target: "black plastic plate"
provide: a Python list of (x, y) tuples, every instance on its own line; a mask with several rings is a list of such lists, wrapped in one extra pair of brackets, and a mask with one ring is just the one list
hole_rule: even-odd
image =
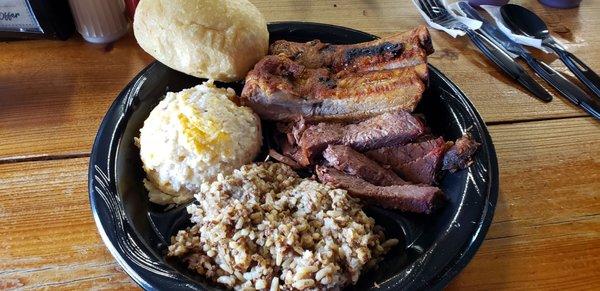
[[(446, 175), (441, 181), (440, 186), (450, 199), (445, 207), (431, 216), (413, 215), (371, 207), (366, 210), (378, 223), (386, 228), (387, 236), (401, 238), (402, 243), (388, 254), (378, 269), (364, 273), (356, 286), (349, 288), (359, 290), (374, 289), (376, 284), (383, 290), (442, 288), (468, 263), (480, 245), (491, 222), (498, 194), (498, 170), (496, 154), (491, 139), (483, 121), (466, 96), (438, 70), (430, 65), (430, 85), (416, 111), (424, 115), (433, 132), (450, 141), (458, 138), (469, 129), (476, 140), (483, 144), (477, 153), (474, 164), (465, 170)], [(100, 234), (111, 253), (128, 274), (144, 289), (178, 290), (189, 289), (214, 290), (219, 289), (181, 266), (164, 260), (164, 255), (170, 236), (187, 224), (188, 216), (182, 207), (168, 210), (149, 202), (142, 181), (144, 176), (138, 151), (133, 142), (150, 110), (170, 91), (177, 91), (199, 84), (202, 80), (175, 71), (156, 61), (138, 74), (117, 97), (102, 122), (93, 147), (89, 167), (89, 192), (92, 211)], [(324, 24), (296, 22), (282, 22), (269, 25), (271, 41), (282, 39), (297, 41), (321, 40), (328, 43), (348, 44), (374, 40), (375, 36), (352, 29)], [(242, 83), (227, 84), (240, 91)]]

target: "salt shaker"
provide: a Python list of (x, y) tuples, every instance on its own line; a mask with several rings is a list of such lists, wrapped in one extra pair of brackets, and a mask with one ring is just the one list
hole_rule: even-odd
[(122, 37), (129, 30), (129, 23), (126, 17), (125, 4), (122, 0), (68, 0), (71, 8), (78, 32), (82, 35), (85, 40), (92, 43), (110, 43)]

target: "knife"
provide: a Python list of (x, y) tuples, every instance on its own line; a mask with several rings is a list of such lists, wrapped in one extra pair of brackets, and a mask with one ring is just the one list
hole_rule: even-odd
[(526, 88), (533, 93), (534, 97), (541, 99), (543, 101), (548, 102), (552, 100), (552, 96), (538, 83), (534, 81), (532, 77), (528, 75), (521, 65), (515, 61), (513, 56), (509, 55), (501, 46), (497, 45), (481, 32), (472, 29), (456, 17), (450, 11), (445, 4), (439, 1), (421, 0), (412, 0), (414, 4), (428, 22), (432, 22), (448, 29), (463, 31), (477, 48), (490, 60), (507, 74)]
[(526, 72), (520, 64), (514, 61), (513, 57), (507, 54), (501, 46), (497, 45), (487, 36), (475, 31), (468, 29), (465, 30), (467, 35), (471, 40), (481, 51), (485, 55), (506, 73), (530, 91), (537, 98), (545, 102), (549, 102), (552, 100), (552, 96), (538, 83), (530, 76)]
[(469, 29), (465, 31), (467, 35), (476, 46), (492, 61), (497, 65), (506, 73), (530, 91), (537, 98), (545, 102), (549, 102), (552, 100), (552, 96), (538, 83), (530, 76), (526, 72), (520, 64), (518, 63), (499, 46), (494, 43), (489, 37), (478, 32)]
[(515, 54), (524, 59), (529, 66), (541, 77), (558, 91), (571, 102), (581, 107), (587, 112), (595, 118), (600, 119), (600, 101), (591, 97), (584, 91), (574, 83), (567, 79), (561, 74), (546, 64), (536, 59), (519, 44), (513, 41), (494, 25), (487, 21), (472, 7), (466, 2), (459, 2), (458, 4), (461, 10), (469, 17), (482, 22), (481, 29), (493, 42), (510, 52)]

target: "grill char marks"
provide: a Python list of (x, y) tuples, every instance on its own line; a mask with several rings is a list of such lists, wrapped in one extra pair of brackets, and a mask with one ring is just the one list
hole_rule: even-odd
[(304, 43), (291, 42), (283, 40), (279, 40), (270, 45), (270, 54), (286, 57), (308, 68), (313, 69), (327, 67), (332, 67), (333, 59), (336, 54), (336, 46), (325, 43), (318, 40), (315, 40)]
[(355, 59), (359, 57), (364, 57), (381, 55), (383, 58), (388, 60), (399, 55), (403, 49), (403, 43), (398, 43), (384, 42), (382, 44), (370, 47), (358, 48), (352, 48), (345, 51), (343, 60), (345, 64), (349, 64)]
[(317, 68), (326, 67), (332, 69), (334, 74), (341, 70), (360, 71), (368, 71), (382, 69), (390, 69), (415, 65), (426, 62), (426, 56), (434, 52), (429, 32), (425, 26), (420, 26), (412, 30), (368, 42), (349, 45), (331, 45), (315, 40), (304, 43), (300, 43), (281, 40), (275, 41), (270, 47), (270, 54), (285, 56), (309, 68)]
[(406, 185), (376, 186), (358, 177), (349, 175), (331, 167), (317, 166), (316, 171), (319, 180), (324, 183), (347, 190), (350, 195), (359, 199), (388, 208), (417, 213), (422, 213), (429, 214), (444, 200), (444, 196), (440, 189), (436, 187), (423, 185)]
[(338, 68), (338, 71), (344, 68), (366, 68), (365, 63), (368, 64), (382, 63), (387, 62), (400, 55), (404, 49), (404, 45), (401, 43), (392, 43), (387, 41), (377, 45), (366, 47), (350, 48), (344, 51), (343, 60), (342, 64), (337, 64)]

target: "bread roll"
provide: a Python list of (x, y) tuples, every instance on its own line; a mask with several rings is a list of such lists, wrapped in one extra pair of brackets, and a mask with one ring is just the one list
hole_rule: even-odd
[(265, 56), (268, 50), (268, 33), (265, 19), (255, 6), (246, 0), (141, 0), (137, 7), (134, 20), (134, 34), (140, 46), (157, 60), (174, 69), (193, 76), (227, 82), (242, 79), (258, 60)]

